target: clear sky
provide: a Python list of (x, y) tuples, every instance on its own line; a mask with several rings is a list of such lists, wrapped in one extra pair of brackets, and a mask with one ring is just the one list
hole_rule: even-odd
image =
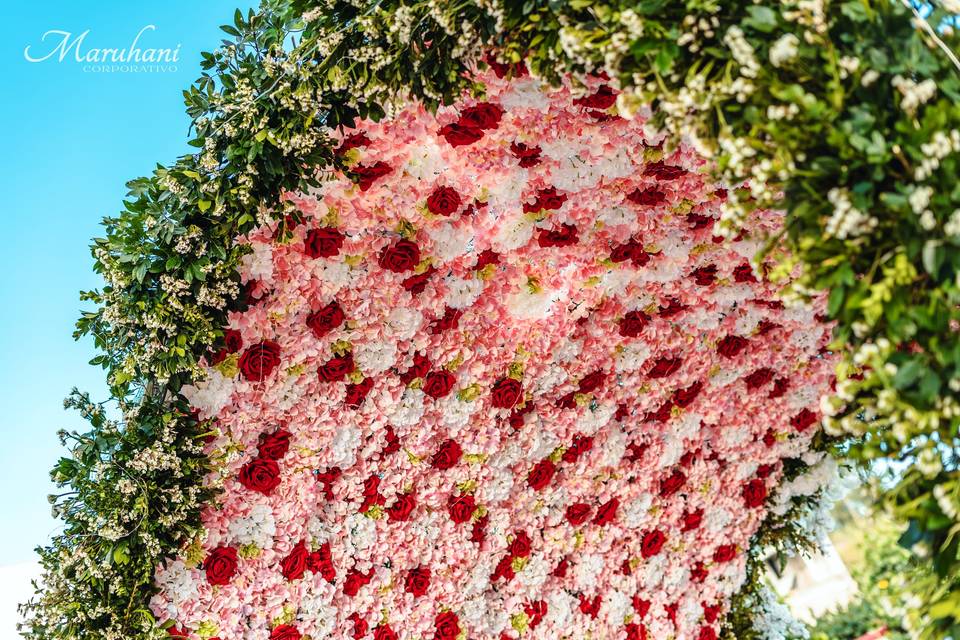
[[(156, 162), (168, 162), (187, 150), (187, 125), (181, 93), (199, 74), (200, 51), (214, 49), (221, 39), (218, 25), (230, 22), (235, 6), (253, 7), (254, 2), (237, 0), (171, 0), (147, 3), (113, 0), (94, 2), (38, 0), (4, 4), (0, 26), (0, 65), (5, 87), (0, 107), (4, 137), (0, 163), (0, 182), (3, 248), (0, 253), (0, 395), (2, 443), (0, 447), (0, 495), (3, 499), (0, 532), (0, 569), (33, 561), (32, 547), (45, 541), (56, 529), (45, 498), (52, 488), (47, 471), (62, 452), (55, 435), (59, 428), (84, 428), (84, 421), (62, 409), (62, 400), (75, 385), (105, 400), (102, 370), (86, 364), (94, 354), (90, 341), (74, 342), (71, 334), (81, 306), (77, 291), (98, 286), (88, 247), (89, 239), (99, 233), (99, 219), (118, 212), (127, 180), (150, 172)], [(36, 64), (25, 60), (24, 48), (30, 46), (30, 57), (39, 58), (52, 51), (63, 35), (42, 36), (49, 30), (69, 31), (74, 39), (89, 30), (80, 48), (83, 55), (93, 48), (125, 48), (147, 24), (156, 27), (141, 34), (139, 48), (180, 48), (176, 70), (97, 72), (74, 60), (72, 49), (62, 62), (57, 55)], [(1, 602), (0, 639), (8, 638), (7, 603)]]

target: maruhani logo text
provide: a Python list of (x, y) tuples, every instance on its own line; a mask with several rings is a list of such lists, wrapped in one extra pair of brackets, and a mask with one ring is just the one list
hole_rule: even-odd
[(145, 33), (157, 30), (153, 24), (142, 27), (125, 48), (103, 47), (91, 47), (86, 41), (91, 29), (74, 36), (73, 32), (62, 30), (50, 30), (44, 33), (40, 39), (40, 44), (32, 44), (25, 47), (24, 58), (31, 63), (55, 62), (60, 63), (68, 62), (82, 65), (83, 72), (176, 72), (179, 59), (181, 44), (173, 48), (146, 47), (142, 42), (145, 38)]

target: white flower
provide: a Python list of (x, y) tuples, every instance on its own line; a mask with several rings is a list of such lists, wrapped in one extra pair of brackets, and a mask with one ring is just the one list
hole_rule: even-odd
[(540, 90), (541, 86), (540, 81), (532, 77), (517, 79), (510, 83), (510, 89), (500, 94), (500, 103), (503, 108), (509, 111), (524, 108), (534, 109), (545, 112), (549, 109), (550, 103), (549, 97)]
[(271, 507), (266, 504), (256, 504), (246, 516), (239, 517), (231, 521), (228, 526), (228, 532), (230, 539), (238, 545), (255, 545), (261, 549), (271, 548), (276, 531), (275, 519)]
[(515, 474), (512, 470), (504, 468), (492, 468), (490, 477), (484, 480), (478, 490), (478, 496), (483, 504), (498, 503), (509, 498), (512, 488), (514, 484)]
[(395, 407), (390, 415), (390, 422), (396, 426), (410, 426), (418, 423), (423, 415), (425, 409), (424, 400), (424, 393), (418, 389), (406, 389), (403, 393), (400, 403)]
[(771, 47), (769, 53), (769, 57), (771, 64), (775, 67), (780, 67), (785, 63), (795, 58), (798, 54), (799, 40), (794, 34), (788, 33), (780, 37)]
[(386, 327), (389, 333), (398, 341), (403, 341), (411, 339), (423, 323), (423, 315), (419, 310), (411, 308), (401, 307), (395, 307), (389, 312), (386, 323)]
[(534, 222), (526, 216), (522, 215), (517, 215), (512, 220), (506, 221), (499, 225), (497, 232), (492, 241), (493, 249), (498, 252), (502, 253), (506, 253), (519, 248), (527, 244), (532, 237), (535, 226)]
[(393, 341), (381, 342), (371, 341), (356, 345), (354, 349), (354, 355), (356, 366), (366, 375), (375, 375), (388, 370), (395, 364), (398, 353), (397, 344)]
[(470, 307), (475, 302), (482, 292), (484, 284), (482, 279), (476, 278), (470, 278), (466, 279), (455, 276), (449, 276), (444, 279), (447, 289), (447, 293), (445, 297), (446, 305), (454, 309), (462, 309)]
[(357, 451), (360, 445), (362, 433), (360, 429), (344, 423), (338, 429), (329, 447), (332, 455), (332, 462), (334, 466), (338, 466), (342, 468), (348, 468), (355, 464)]
[(241, 261), (242, 271), (249, 279), (259, 280), (265, 283), (271, 282), (273, 278), (272, 244), (257, 242), (253, 242), (249, 244), (253, 251), (251, 253), (244, 255)]
[(186, 385), (180, 391), (189, 401), (191, 406), (200, 411), (200, 417), (205, 419), (216, 416), (224, 406), (230, 402), (234, 388), (234, 379), (224, 377), (217, 369), (208, 369), (206, 379), (197, 382), (193, 385)]
[(552, 293), (546, 290), (535, 292), (531, 292), (524, 288), (507, 296), (506, 303), (508, 312), (516, 318), (527, 320), (536, 320), (546, 318), (549, 314), (555, 301)]
[(597, 579), (601, 576), (604, 569), (604, 559), (602, 555), (598, 554), (584, 554), (580, 558), (575, 567), (574, 572), (574, 583), (577, 589), (590, 593), (594, 591)]
[(434, 228), (429, 228), (427, 231), (433, 241), (433, 256), (444, 262), (449, 262), (469, 251), (473, 240), (473, 233), (469, 225), (457, 225), (449, 222), (445, 222)]
[(176, 605), (192, 599), (197, 596), (198, 592), (197, 584), (193, 577), (191, 570), (186, 567), (183, 561), (176, 560), (158, 569), (156, 576), (156, 584), (165, 595)]

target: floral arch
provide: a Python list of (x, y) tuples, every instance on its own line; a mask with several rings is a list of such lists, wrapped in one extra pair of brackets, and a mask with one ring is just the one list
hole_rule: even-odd
[[(804, 549), (818, 536), (837, 463), (888, 454), (917, 461), (888, 501), (912, 522), (905, 545), (934, 548), (939, 561), (915, 588), (931, 606), (917, 611), (917, 634), (931, 638), (952, 625), (950, 560), (956, 499), (950, 445), (956, 423), (956, 216), (932, 183), (949, 177), (960, 138), (945, 129), (956, 109), (933, 98), (958, 91), (941, 35), (910, 26), (906, 10), (893, 5), (664, 6), (660, 3), (340, 3), (269, 2), (223, 28), (236, 42), (204, 57), (205, 75), (186, 94), (199, 152), (130, 185), (132, 197), (93, 250), (108, 286), (85, 295), (99, 305), (79, 326), (95, 335), (125, 420), (115, 423), (83, 394), (70, 399), (94, 424), (53, 474), (76, 492), (55, 505), (69, 526), (42, 554), (47, 572), (24, 631), (31, 638), (164, 637), (275, 640), (362, 638), (771, 638), (800, 636), (764, 589), (761, 568), (767, 553)], [(918, 46), (892, 51), (870, 33), (890, 34)], [(900, 188), (891, 161), (911, 170), (915, 185)], [(900, 100), (893, 114), (884, 100), (892, 91)], [(904, 69), (920, 62), (928, 80)]]

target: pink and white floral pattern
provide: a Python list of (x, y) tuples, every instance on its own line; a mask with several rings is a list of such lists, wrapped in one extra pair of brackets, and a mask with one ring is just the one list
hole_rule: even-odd
[(379, 124), (365, 122), (345, 136), (340, 150), (352, 170), (315, 193), (289, 194), (291, 234), (264, 227), (251, 235), (243, 272), (250, 305), (232, 316), (224, 350), (210, 356), (209, 377), (184, 391), (203, 418), (215, 418), (219, 433), (207, 445), (225, 492), (204, 514), (205, 539), (158, 572), (154, 612), (186, 635), (227, 640), (354, 638), (430, 640), (532, 638), (714, 638), (730, 597), (744, 580), (745, 549), (764, 516), (782, 473), (782, 460), (805, 453), (819, 422), (817, 399), (831, 379), (826, 327), (811, 308), (783, 308), (772, 285), (748, 265), (765, 232), (779, 227), (781, 213), (759, 211), (748, 231), (730, 243), (711, 235), (725, 191), (708, 182), (702, 161), (686, 148), (666, 156), (642, 122), (611, 115), (616, 94), (599, 79), (580, 97), (569, 88), (543, 89), (530, 76), (504, 81), (489, 74), (485, 100), (468, 99), (433, 116), (414, 106)]

